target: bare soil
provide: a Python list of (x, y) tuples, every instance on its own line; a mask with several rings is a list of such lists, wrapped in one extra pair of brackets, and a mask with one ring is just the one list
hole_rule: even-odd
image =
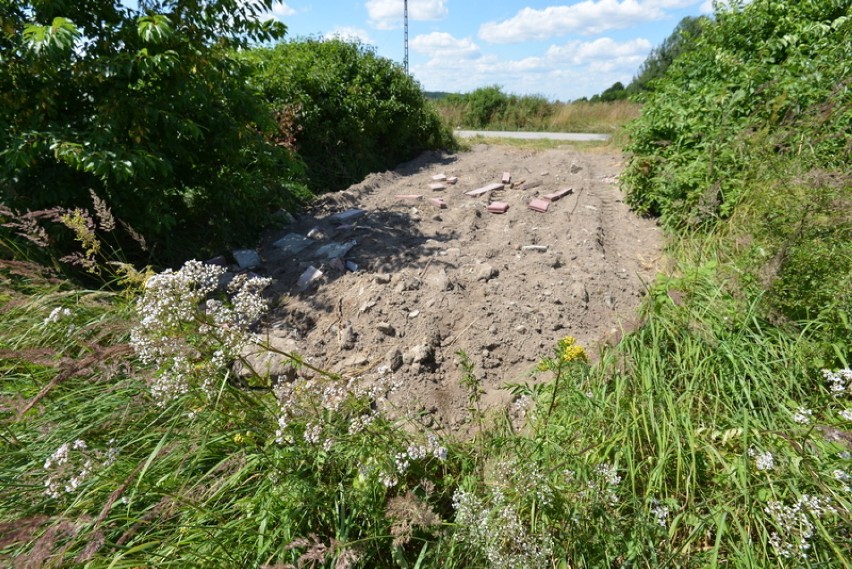
[[(393, 374), (402, 387), (390, 396), (400, 412), (419, 414), (426, 426), (464, 432), (470, 415), (457, 352), (463, 349), (473, 361), (485, 392), (481, 406), (492, 410), (511, 409), (512, 397), (505, 384), (538, 381), (530, 376), (540, 358), (551, 353), (556, 340), (572, 335), (593, 354), (601, 342), (618, 333), (623, 322), (631, 320), (660, 257), (661, 234), (653, 221), (636, 217), (623, 202), (616, 180), (623, 164), (620, 154), (599, 151), (583, 152), (568, 147), (542, 151), (480, 145), (459, 154), (427, 153), (393, 171), (376, 174), (342, 192), (324, 195), (293, 223), (265, 239), (260, 251), (263, 272), (274, 278), (270, 341), (281, 350), (298, 352), (316, 366), (350, 375)], [(574, 192), (551, 204), (545, 214), (527, 208), (530, 200), (570, 186)], [(469, 197), (465, 192), (501, 181), (504, 171), (511, 174), (512, 184), (479, 197)], [(356, 243), (339, 262), (326, 257), (323, 245)], [(274, 245), (287, 235), (309, 236), (297, 253)], [(302, 291), (296, 281), (311, 265), (324, 275)], [(435, 175), (458, 176), (457, 183), (437, 192), (429, 187)], [(366, 212), (352, 223), (335, 222), (332, 215), (357, 208)], [(506, 214), (489, 213), (486, 206), (495, 200), (510, 204)], [(429, 201), (442, 196), (448, 206), (441, 210)], [(423, 195), (422, 200), (397, 198), (405, 194)], [(273, 374), (278, 362), (261, 362)]]

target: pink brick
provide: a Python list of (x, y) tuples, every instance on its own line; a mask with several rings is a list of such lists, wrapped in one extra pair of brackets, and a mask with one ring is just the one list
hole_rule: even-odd
[(447, 205), (443, 198), (432, 198), (428, 201), (440, 209), (448, 208), (447, 207)]
[(447, 178), (445, 174), (441, 173), (442, 174), (439, 174), (432, 176), (432, 180), (437, 181), (445, 181)]
[(549, 207), (550, 202), (545, 199), (536, 198), (529, 202), (528, 208), (535, 211), (543, 213), (547, 211)]
[(446, 182), (449, 184), (456, 184), (458, 180), (458, 177), (453, 176), (448, 178), (447, 177)]
[(439, 191), (443, 190), (447, 188), (447, 185), (443, 183), (433, 183), (429, 186), (432, 191)]
[(567, 195), (573, 193), (573, 188), (564, 188), (553, 193), (544, 195), (543, 199), (550, 201), (556, 201)]
[(502, 181), (503, 185), (508, 184), (511, 182), (511, 173), (509, 172), (503, 172), (501, 181)]
[(395, 196), (397, 199), (406, 200), (420, 200), (424, 197), (423, 196), (418, 194), (398, 194)]
[(495, 201), (487, 206), (487, 210), (492, 213), (504, 213), (509, 209), (509, 204), (503, 202)]

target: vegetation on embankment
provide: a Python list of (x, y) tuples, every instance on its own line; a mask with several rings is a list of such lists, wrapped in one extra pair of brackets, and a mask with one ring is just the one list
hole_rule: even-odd
[(611, 133), (615, 132), (627, 122), (638, 117), (641, 105), (627, 101), (608, 102), (604, 103), (583, 101), (568, 103), (550, 101), (540, 96), (522, 96), (505, 94), (498, 85), (477, 89), (467, 94), (450, 94), (432, 102), (445, 124), (451, 128), (521, 131)]
[[(850, 118), (850, 4), (848, 0), (756, 0), (709, 21), (696, 44), (667, 70), (634, 126), (624, 190), (636, 208), (659, 215), (671, 238), (669, 269), (650, 288), (639, 326), (590, 365), (583, 349), (566, 337), (538, 366), (549, 384), (513, 387), (528, 408), (529, 424), (521, 431), (481, 411), (476, 370), (460, 352), (460, 380), (470, 393), (472, 420), (484, 426), (472, 442), (438, 439), (377, 412), (372, 387), (326, 374), (297, 359), (283, 381), (232, 367), (261, 308), (262, 280), (239, 280), (227, 291), (217, 291), (218, 269), (193, 264), (146, 280), (127, 280), (120, 294), (82, 291), (22, 255), (18, 240), (3, 232), (0, 299), (0, 560), (14, 565), (169, 566), (481, 567), (626, 566), (846, 567), (852, 564), (852, 373), (850, 369)], [(75, 224), (85, 246), (106, 252), (94, 230), (107, 234), (114, 221), (103, 207), (88, 223)]]

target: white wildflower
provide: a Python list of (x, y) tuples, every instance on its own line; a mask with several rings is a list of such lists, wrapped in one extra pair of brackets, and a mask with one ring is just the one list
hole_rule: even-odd
[(800, 406), (797, 411), (793, 415), (793, 419), (795, 423), (802, 424), (809, 424), (812, 420), (813, 416), (813, 412), (806, 408)]
[(49, 316), (44, 319), (43, 324), (46, 325), (57, 323), (64, 319), (72, 316), (73, 312), (68, 308), (60, 307), (56, 307), (51, 312)]
[(769, 471), (774, 469), (775, 465), (775, 459), (771, 452), (767, 451), (764, 452), (758, 451), (752, 447), (747, 451), (750, 457), (754, 458), (755, 466), (759, 471)]
[(790, 558), (804, 558), (811, 547), (810, 540), (814, 532), (813, 518), (819, 519), (827, 515), (836, 514), (836, 510), (831, 504), (828, 498), (822, 498), (805, 494), (789, 507), (780, 501), (770, 501), (764, 509), (772, 520), (777, 530), (771, 534), (769, 542), (774, 551), (779, 557)]
[(842, 409), (844, 410), (839, 411), (839, 414), (842, 419), (852, 422), (852, 410), (846, 409)]
[(670, 511), (668, 507), (660, 503), (655, 498), (652, 502), (652, 507), (650, 511), (656, 522), (659, 526), (663, 527), (667, 527), (667, 522)]

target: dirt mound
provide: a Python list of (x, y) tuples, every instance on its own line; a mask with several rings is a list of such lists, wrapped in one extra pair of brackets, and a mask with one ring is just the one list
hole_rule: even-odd
[[(401, 386), (390, 398), (402, 411), (420, 413), (426, 425), (462, 430), (469, 415), (467, 394), (461, 386), (458, 350), (467, 352), (485, 389), (482, 405), (491, 409), (509, 406), (512, 397), (502, 386), (527, 380), (536, 363), (562, 337), (571, 335), (590, 348), (618, 329), (620, 319), (630, 319), (644, 291), (643, 282), (652, 278), (662, 239), (653, 222), (635, 217), (624, 204), (615, 182), (622, 165), (620, 154), (583, 153), (570, 149), (539, 151), (481, 145), (468, 152), (453, 155), (428, 153), (390, 172), (375, 174), (345, 191), (321, 197), (297, 221), (267, 239), (261, 249), (262, 270), (275, 279), (271, 339), (279, 348), (297, 351), (319, 367), (354, 375), (392, 373)], [(556, 201), (546, 201), (544, 213), (527, 208), (530, 201), (567, 188), (573, 191)], [(465, 192), (500, 182), (507, 171), (512, 182), (473, 198)], [(495, 201), (509, 204), (506, 213), (490, 213), (486, 207)], [(447, 207), (441, 209), (430, 200), (441, 197)], [(454, 185), (438, 178), (442, 176), (459, 178)], [(446, 189), (431, 189), (433, 184), (444, 184)]]

